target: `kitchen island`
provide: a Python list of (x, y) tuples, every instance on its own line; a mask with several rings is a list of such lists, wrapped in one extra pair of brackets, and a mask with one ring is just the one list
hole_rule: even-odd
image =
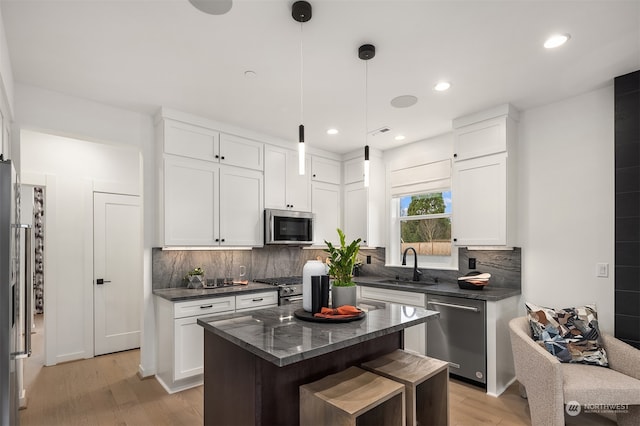
[(397, 304), (367, 301), (358, 305), (368, 312), (363, 319), (345, 323), (307, 322), (295, 318), (294, 313), (302, 305), (294, 304), (248, 312), (198, 319), (198, 324), (205, 329), (204, 418), (206, 425), (294, 425), (299, 423), (299, 386), (389, 353), (404, 346), (403, 329), (437, 318), (439, 313), (422, 309), (408, 310)]

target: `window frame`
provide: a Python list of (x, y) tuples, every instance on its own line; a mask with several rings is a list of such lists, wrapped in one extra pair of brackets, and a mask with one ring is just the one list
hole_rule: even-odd
[[(402, 265), (401, 236), (401, 226), (402, 222), (430, 219), (450, 218), (452, 230), (451, 235), (451, 256), (436, 256), (432, 255), (418, 256), (418, 267), (428, 269), (451, 270), (458, 270), (458, 251), (453, 239), (454, 216), (453, 191), (449, 186), (445, 188), (433, 188), (428, 191), (414, 194), (406, 194), (391, 196), (390, 205), (390, 222), (391, 228), (389, 246), (389, 253), (387, 257), (387, 266), (406, 268), (413, 268), (413, 253), (409, 252), (407, 255), (407, 265)], [(411, 216), (401, 216), (400, 200), (404, 197), (438, 193), (444, 192), (450, 192), (452, 200), (451, 213), (441, 213)]]

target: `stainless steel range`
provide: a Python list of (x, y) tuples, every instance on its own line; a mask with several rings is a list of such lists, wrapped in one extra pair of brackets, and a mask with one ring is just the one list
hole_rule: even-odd
[(278, 305), (283, 305), (302, 300), (302, 276), (290, 276), (288, 277), (265, 278), (253, 279), (254, 282), (273, 285), (278, 287), (279, 299)]

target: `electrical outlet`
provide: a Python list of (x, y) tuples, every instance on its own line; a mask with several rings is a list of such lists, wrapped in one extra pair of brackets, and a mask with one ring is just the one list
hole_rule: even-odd
[(367, 255), (366, 258), (366, 264), (371, 264), (371, 255)]
[(607, 263), (597, 263), (596, 266), (596, 276), (598, 277), (602, 277), (607, 278), (609, 275), (609, 264)]
[(469, 258), (468, 263), (469, 270), (470, 269), (476, 269), (476, 258)]

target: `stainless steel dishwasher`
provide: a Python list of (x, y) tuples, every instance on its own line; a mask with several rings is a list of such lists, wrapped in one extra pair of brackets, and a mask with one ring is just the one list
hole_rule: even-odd
[(450, 365), (450, 373), (486, 386), (486, 331), (485, 302), (480, 300), (428, 294), (427, 299), (427, 309), (440, 312), (439, 318), (427, 322), (426, 333), (426, 350), (427, 356), (447, 361)]

